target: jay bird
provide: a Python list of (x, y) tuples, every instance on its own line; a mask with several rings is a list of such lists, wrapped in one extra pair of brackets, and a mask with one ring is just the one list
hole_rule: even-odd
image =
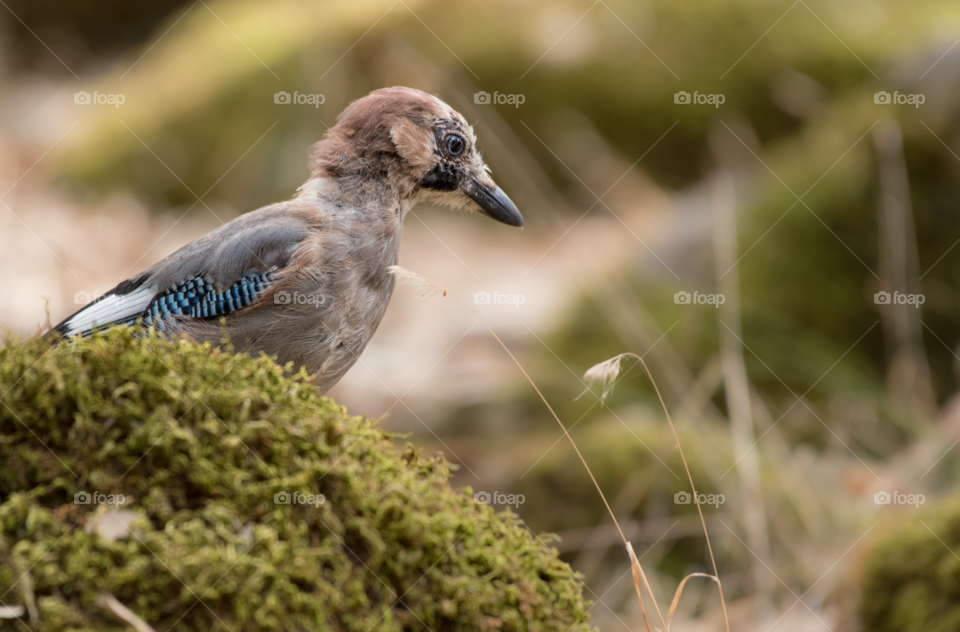
[(128, 279), (60, 323), (48, 334), (58, 340), (121, 324), (154, 328), (168, 337), (180, 336), (220, 345), (225, 330), (236, 349), (253, 353), (264, 352), (281, 363), (304, 367), (324, 393), (356, 362), (383, 317), (396, 280), (387, 269), (397, 263), (404, 218), (414, 204), (424, 201), (476, 211), (508, 225), (522, 227), (524, 222), (515, 205), (494, 183), (476, 145), (475, 134), (463, 117), (440, 99), (409, 87), (379, 89), (349, 105), (310, 152), (310, 177), (292, 200), (270, 205), (238, 217), (175, 252), (142, 273)]

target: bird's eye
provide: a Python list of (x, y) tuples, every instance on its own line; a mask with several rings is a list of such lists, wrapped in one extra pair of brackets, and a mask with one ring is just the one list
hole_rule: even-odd
[(455, 134), (450, 134), (446, 140), (446, 150), (449, 155), (455, 157), (462, 154), (466, 147), (466, 143), (462, 137)]

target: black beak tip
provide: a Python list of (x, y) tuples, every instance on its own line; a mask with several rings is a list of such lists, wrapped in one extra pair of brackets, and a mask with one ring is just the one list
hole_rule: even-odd
[(477, 181), (473, 181), (464, 191), (471, 199), (477, 203), (483, 213), (489, 217), (507, 225), (520, 228), (524, 227), (524, 221), (518, 209), (509, 197), (498, 187), (494, 186), (492, 191), (488, 189)]
[(515, 206), (508, 210), (512, 211), (508, 213), (503, 217), (496, 217), (497, 220), (510, 226), (517, 227), (522, 229), (524, 226), (524, 220)]
[(488, 208), (482, 207), (485, 214), (493, 219), (510, 226), (515, 227), (523, 228), (524, 224), (523, 218), (514, 204), (504, 195), (498, 190), (503, 200), (498, 200), (499, 203), (493, 208)]

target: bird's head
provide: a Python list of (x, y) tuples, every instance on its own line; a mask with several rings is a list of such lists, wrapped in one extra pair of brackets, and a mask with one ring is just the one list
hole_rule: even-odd
[(337, 122), (314, 147), (311, 163), (312, 177), (348, 178), (356, 187), (363, 187), (367, 178), (375, 178), (377, 183), (387, 185), (402, 198), (411, 202), (426, 201), (476, 211), (511, 226), (523, 226), (523, 219), (511, 200), (493, 181), (478, 149), (472, 128), (459, 113), (438, 98), (412, 88), (395, 87), (377, 90), (349, 105), (338, 118)]

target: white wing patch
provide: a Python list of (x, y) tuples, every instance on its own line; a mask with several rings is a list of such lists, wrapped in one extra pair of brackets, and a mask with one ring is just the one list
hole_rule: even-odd
[(65, 336), (72, 336), (78, 333), (87, 333), (95, 327), (102, 328), (115, 323), (137, 317), (142, 314), (157, 294), (155, 288), (148, 286), (139, 288), (128, 294), (122, 295), (113, 294), (106, 297), (75, 314), (65, 322)]

